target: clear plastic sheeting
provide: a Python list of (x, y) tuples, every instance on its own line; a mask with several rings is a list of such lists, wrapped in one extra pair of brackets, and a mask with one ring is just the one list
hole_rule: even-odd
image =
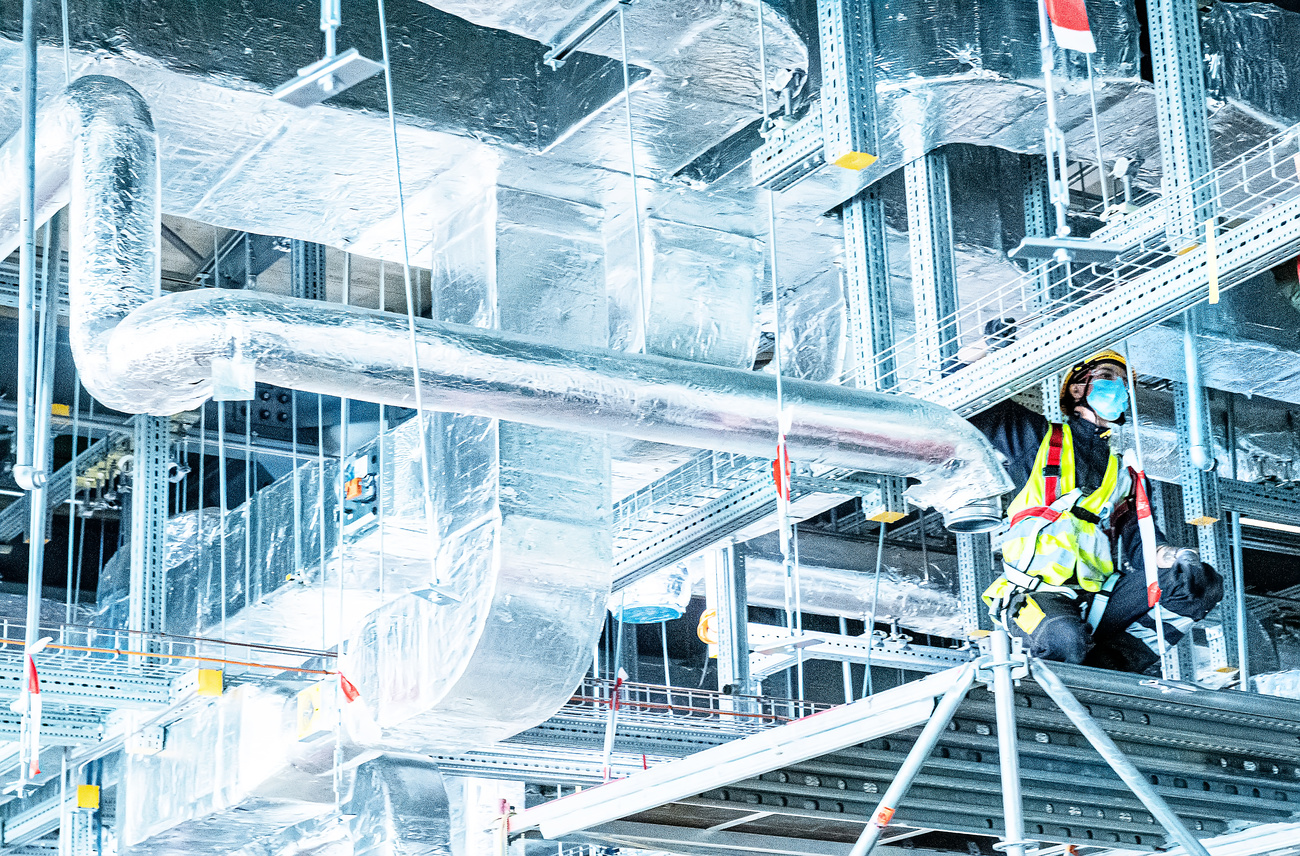
[[(748, 368), (753, 365), (756, 342), (753, 318), (764, 275), (764, 248), (758, 240), (712, 229), (648, 217), (641, 225), (643, 276), (638, 278), (635, 224), (626, 216), (613, 221), (608, 229), (606, 273), (610, 294), (610, 346), (635, 351), (644, 343), (647, 353), (722, 366)], [(641, 280), (649, 296), (648, 335), (642, 330)]]
[[(437, 572), (442, 584), (457, 600), (440, 604), (408, 594), (372, 613), (343, 656), (341, 667), (365, 697), (381, 736), (359, 738), (387, 749), (430, 752), (480, 745), (508, 737), (549, 717), (567, 700), (589, 666), (610, 586), (611, 558), (608, 449), (603, 437), (565, 432), (569, 419), (541, 428), (490, 419), (491, 411), (457, 407), (428, 417)], [(594, 210), (572, 202), (491, 187), (458, 215), (434, 269), (434, 307), (443, 318), (528, 331), (574, 343), (604, 344), (608, 335), (603, 244)], [(435, 375), (461, 363), (454, 355), (434, 353), (421, 361), (422, 371)], [(557, 274), (540, 282), (517, 276), (525, 263)], [(406, 509), (423, 509), (412, 497)]]
[[(1035, 79), (1041, 75), (1038, 13), (1033, 3), (1008, 4), (954, 0), (885, 0), (874, 4), (875, 43), (877, 48), (876, 71), (878, 81), (904, 81), (919, 77), (987, 76), (1014, 79)], [(1099, 0), (1088, 3), (1089, 22), (1097, 45), (1094, 66), (1099, 74), (1109, 77), (1137, 77), (1139, 56), (1139, 28), (1132, 3), (1124, 0)], [(1085, 74), (1082, 55), (1057, 50), (1057, 61), (1075, 78)]]
[[(964, 633), (957, 593), (957, 565), (955, 556), (933, 552), (928, 553), (928, 564), (923, 565), (920, 551), (885, 545), (877, 597), (875, 571), (876, 543), (863, 540), (799, 533), (799, 597), (803, 611), (862, 620), (870, 612), (875, 599), (878, 622), (896, 621), (907, 630), (957, 639)], [(745, 567), (749, 603), (781, 609), (785, 607), (785, 575), (775, 534), (765, 536), (746, 543)]]
[(1213, 3), (1203, 18), (1202, 35), (1207, 62), (1207, 88), (1216, 97), (1235, 100), (1263, 113), (1283, 124), (1300, 121), (1300, 59), (1293, 48), (1300, 38), (1300, 15), (1283, 9), (1272, 3), (1233, 3)]
[[(196, 561), (199, 555), (220, 538), (221, 513), (218, 509), (208, 508), (177, 514), (166, 521), (164, 533), (164, 574), (170, 576), (183, 564)], [(93, 621), (96, 626), (107, 628), (124, 628), (128, 626), (129, 610), (129, 575), (130, 549), (124, 547), (114, 554), (101, 570), (99, 575)], [(186, 635), (194, 635), (195, 627), (182, 624)], [(187, 578), (186, 582), (193, 583), (193, 578)]]
[(296, 731), (296, 686), (243, 685), (168, 726), (165, 750), (153, 755), (126, 754), (119, 783), (117, 830), (122, 847), (136, 854), (226, 854), (260, 838), (334, 810), (333, 741), (298, 742)]
[(1253, 676), (1256, 691), (1262, 694), (1295, 699), (1300, 699), (1300, 669), (1292, 669), (1279, 672)]
[[(428, 321), (418, 321), (425, 408), (511, 419), (542, 427), (571, 428), (766, 457), (776, 436), (775, 379), (767, 375), (660, 358), (592, 349), (562, 348), (533, 339)], [(114, 367), (123, 382), (140, 391), (133, 408), (171, 412), (193, 406), (206, 394), (204, 364), (231, 344), (231, 330), (239, 330), (246, 351), (256, 358), (260, 381), (297, 389), (409, 407), (414, 403), (404, 319), (367, 310), (246, 292), (202, 290), (164, 296), (135, 312), (115, 333)], [(908, 396), (886, 395), (790, 379), (783, 386), (792, 421), (787, 434), (791, 455), (802, 461), (919, 479), (910, 490), (916, 502), (950, 511), (1001, 494), (1011, 487), (983, 436), (949, 410)]]

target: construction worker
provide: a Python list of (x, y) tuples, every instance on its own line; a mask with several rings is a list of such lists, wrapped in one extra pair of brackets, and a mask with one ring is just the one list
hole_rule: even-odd
[[(1110, 445), (1112, 428), (1124, 421), (1128, 404), (1126, 360), (1113, 350), (1103, 350), (1071, 368), (1059, 392), (1065, 423), (1054, 423), (1016, 403), (1008, 401), (971, 419), (1002, 455), (1014, 483), (1023, 485), (1007, 509), (1011, 527), (1002, 548), (1004, 573), (983, 594), (994, 619), (1023, 640), (1033, 657), (1157, 675), (1160, 669), (1154, 610), (1148, 607), (1141, 538), (1133, 501), (1135, 472), (1123, 466)], [(1192, 549), (1176, 549), (1157, 528), (1156, 537), (1166, 645), (1174, 645), (1222, 598), (1222, 578)]]

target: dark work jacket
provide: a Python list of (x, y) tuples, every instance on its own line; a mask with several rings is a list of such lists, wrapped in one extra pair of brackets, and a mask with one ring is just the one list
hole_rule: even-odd
[[(1005, 460), (1004, 466), (1018, 493), (1029, 479), (1037, 453), (1049, 429), (1049, 423), (1044, 417), (1009, 399), (973, 417), (969, 421), (982, 432)], [(1104, 478), (1110, 454), (1109, 444), (1103, 435), (1105, 430), (1073, 414), (1068, 421), (1073, 441), (1076, 471), (1076, 484), (1085, 495), (1099, 488)], [(1143, 567), (1142, 550), (1136, 515), (1130, 503), (1124, 503), (1112, 516), (1110, 527), (1114, 544), (1116, 538), (1116, 568), (1128, 572), (1131, 568), (1142, 574)], [(1157, 544), (1166, 543), (1163, 534), (1156, 528)], [(1149, 480), (1147, 486), (1148, 496), (1151, 490)]]

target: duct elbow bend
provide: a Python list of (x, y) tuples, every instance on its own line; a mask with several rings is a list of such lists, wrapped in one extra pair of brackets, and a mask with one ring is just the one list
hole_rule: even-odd
[(922, 483), (908, 489), (908, 495), (924, 507), (933, 506), (940, 510), (947, 528), (956, 533), (977, 533), (993, 530), (1002, 524), (1001, 497), (1015, 487), (1004, 469), (997, 453), (983, 434), (973, 425), (952, 411), (935, 406), (935, 412), (928, 414), (931, 425), (940, 426), (950, 445), (947, 462), (929, 472), (918, 475)]
[[(70, 211), (69, 271), (70, 341), (83, 384), (102, 404), (132, 413), (133, 396), (112, 370), (109, 343), (115, 328), (135, 309), (154, 299), (160, 279), (160, 178), (157, 135), (147, 103), (135, 89), (120, 79), (90, 74), (74, 81), (58, 96), (42, 104), (37, 143), (43, 155), (37, 165), (38, 223), (68, 203)], [(21, 206), (18, 193), (24, 179), (12, 174), (0, 184), (0, 246), (3, 256), (17, 246)], [(0, 149), (0, 163), (6, 167), (23, 162), (14, 154), (21, 143), (17, 134)]]

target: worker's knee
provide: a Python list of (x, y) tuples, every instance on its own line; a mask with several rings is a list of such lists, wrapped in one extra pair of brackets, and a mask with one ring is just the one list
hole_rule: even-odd
[(1078, 618), (1071, 615), (1046, 616), (1030, 636), (1030, 655), (1045, 660), (1077, 664), (1083, 662), (1092, 646), (1091, 630), (1087, 624)]

